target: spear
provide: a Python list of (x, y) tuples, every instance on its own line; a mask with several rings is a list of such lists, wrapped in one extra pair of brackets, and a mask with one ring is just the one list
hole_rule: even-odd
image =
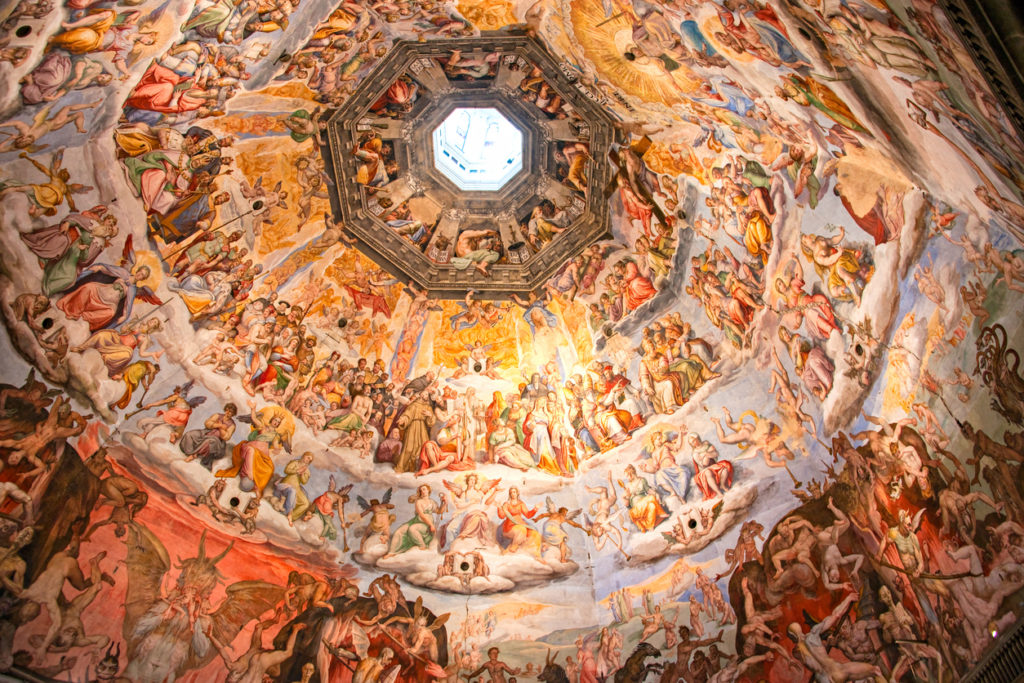
[(345, 503), (348, 499), (347, 495), (342, 495), (339, 499), (339, 508), (341, 519), (341, 523), (343, 539), (343, 552), (349, 552), (350, 549), (347, 540), (347, 532), (348, 524), (345, 513)]
[[(921, 579), (940, 580), (949, 581), (974, 576), (971, 572), (963, 572), (952, 574), (935, 574), (923, 572), (916, 576)], [(911, 573), (904, 568), (892, 564), (882, 560), (876, 560), (879, 565), (886, 568), (905, 574), (910, 578), (912, 577)]]
[(596, 25), (595, 28), (599, 28), (625, 15), (625, 11), (620, 11), (620, 12), (610, 17)]
[(348, 658), (346, 655), (353, 654), (343, 648), (332, 645), (326, 638), (322, 640), (323, 644), (327, 650), (332, 656), (343, 664), (347, 668), (354, 673), (356, 668), (347, 663)]
[[(253, 203), (252, 210), (238, 215), (224, 223), (209, 231), (211, 234), (222, 229), (230, 224), (263, 208), (263, 202), (258, 200)], [(196, 242), (192, 242), (184, 245), (162, 257), (165, 262), (169, 262), (170, 258), (184, 250), (194, 246)]]
[(788, 462), (784, 460), (783, 465), (786, 471), (789, 475), (793, 482), (796, 489), (803, 487), (803, 482), (797, 479), (788, 466)]
[(123, 416), (122, 419), (125, 420), (130, 418), (149, 409), (146, 407), (139, 407), (138, 409), (131, 412)]

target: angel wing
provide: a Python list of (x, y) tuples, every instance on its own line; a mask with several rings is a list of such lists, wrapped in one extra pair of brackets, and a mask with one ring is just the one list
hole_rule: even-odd
[(195, 384), (195, 379), (191, 379), (182, 385), (181, 386), (181, 397), (187, 397), (189, 393)]
[(706, 529), (709, 533), (717, 521), (721, 513), (724, 508), (724, 500), (722, 500), (713, 506), (711, 511), (712, 515), (710, 523), (706, 525)]
[(390, 501), (392, 496), (392, 488), (389, 487), (384, 494), (382, 499), (382, 503), (387, 505)]
[(461, 497), (465, 489), (457, 485), (453, 482), (446, 480), (442, 480), (443, 485), (457, 497)]
[(129, 234), (126, 239), (122, 250), (121, 259), (122, 266), (126, 264), (130, 267), (135, 265), (135, 253), (133, 245), (133, 235)]
[(43, 124), (48, 119), (54, 105), (52, 102), (45, 106), (36, 113), (32, 120), (32, 127), (37, 128)]
[(546, 509), (549, 514), (554, 514), (558, 512), (558, 507), (550, 497), (546, 495), (545, 500)]
[(371, 507), (369, 503), (361, 496), (356, 496), (357, 503), (363, 511), (369, 511)]
[(582, 509), (577, 509), (568, 512), (566, 516), (566, 520), (573, 520), (577, 517), (582, 513)]
[(136, 291), (135, 298), (154, 305), (161, 305), (164, 303), (155, 293), (150, 287), (147, 286), (137, 287)]
[(401, 284), (401, 281), (393, 277), (387, 277), (387, 273), (378, 269), (370, 283), (377, 286), (388, 286), (397, 284)]
[(188, 405), (193, 409), (203, 404), (207, 400), (207, 396), (198, 396), (187, 400)]
[(597, 245), (591, 249), (595, 249), (601, 260), (606, 259), (613, 254), (621, 250), (625, 250), (627, 247), (614, 242), (613, 243), (601, 245)]
[(496, 488), (501, 482), (501, 477), (492, 480), (485, 485), (483, 491), (488, 492)]

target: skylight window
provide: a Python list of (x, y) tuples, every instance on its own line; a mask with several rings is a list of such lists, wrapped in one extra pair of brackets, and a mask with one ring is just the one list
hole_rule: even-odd
[(434, 161), (436, 168), (461, 189), (467, 191), (498, 191), (523, 168), (523, 142), (521, 132), (497, 110), (492, 108), (457, 108), (433, 132)]

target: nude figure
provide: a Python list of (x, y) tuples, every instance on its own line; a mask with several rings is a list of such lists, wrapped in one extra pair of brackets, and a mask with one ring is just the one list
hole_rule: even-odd
[(231, 683), (262, 683), (264, 675), (271, 667), (281, 664), (292, 656), (298, 633), (307, 626), (301, 623), (294, 626), (284, 650), (264, 650), (262, 646), (263, 623), (258, 623), (254, 630), (249, 649), (235, 660), (231, 660), (227, 651), (227, 647), (219, 642), (211, 632), (207, 634), (227, 666), (228, 670), (227, 681)]
[[(68, 652), (73, 648), (86, 647), (97, 653), (107, 647), (110, 642), (109, 636), (101, 634), (90, 636), (86, 635), (85, 627), (82, 620), (82, 613), (96, 598), (103, 587), (104, 582), (112, 586), (114, 585), (113, 577), (106, 573), (99, 573), (99, 577), (93, 584), (70, 600), (60, 596), (59, 601), (63, 606), (61, 617), (61, 629), (50, 645), (48, 651), (54, 653)], [(43, 641), (43, 636), (36, 634), (29, 638), (30, 645), (37, 648)], [(98, 572), (98, 561), (95, 557), (92, 562), (93, 568), (90, 578), (95, 579)]]
[[(899, 658), (893, 667), (891, 680), (900, 680), (907, 669), (912, 669), (917, 662), (930, 659), (935, 661), (937, 669), (936, 680), (942, 680), (942, 659), (939, 652), (921, 639), (917, 627), (917, 623), (901, 602), (895, 601), (888, 587), (883, 585), (879, 590), (879, 598), (887, 609), (879, 615), (878, 619), (881, 625), (885, 641), (893, 643), (899, 652)], [(918, 672), (914, 671), (914, 677), (918, 678)]]
[(833, 683), (846, 683), (868, 679), (872, 679), (878, 683), (884, 683), (886, 679), (877, 665), (861, 662), (838, 661), (831, 656), (823, 641), (823, 635), (836, 626), (859, 595), (851, 593), (836, 607), (830, 615), (814, 626), (805, 634), (798, 623), (791, 623), (788, 628), (789, 635), (796, 643), (794, 652), (799, 655), (805, 666), (820, 680), (827, 680)]
[(984, 248), (986, 262), (999, 274), (992, 284), (994, 285), (1001, 280), (1005, 283), (1008, 289), (1019, 292), (1024, 292), (1024, 287), (1014, 284), (1015, 281), (1024, 282), (1024, 262), (1016, 255), (1008, 251), (1001, 252), (989, 243)]
[(715, 424), (719, 439), (724, 444), (743, 444), (744, 453), (736, 459), (743, 459), (762, 455), (766, 464), (772, 467), (784, 467), (787, 461), (796, 457), (786, 444), (777, 425), (767, 419), (754, 414), (752, 416), (754, 421), (750, 423), (744, 421), (745, 415), (735, 422), (728, 409), (723, 407), (726, 425), (732, 430), (733, 434), (726, 434), (718, 417), (710, 418)]
[(802, 409), (804, 400), (804, 395), (802, 391), (793, 385), (773, 345), (771, 349), (772, 356), (775, 366), (771, 373), (771, 384), (768, 391), (774, 394), (781, 413), (797, 426), (808, 425), (808, 430), (814, 438), (817, 438), (816, 426), (812, 417)]
[(918, 265), (913, 276), (921, 293), (938, 306), (941, 311), (948, 311), (945, 301), (945, 291), (942, 285), (938, 281), (934, 274), (934, 265), (924, 266)]
[(745, 622), (740, 631), (744, 638), (743, 650), (745, 655), (753, 655), (757, 647), (762, 647), (773, 650), (788, 659), (790, 654), (778, 643), (774, 641), (775, 631), (768, 625), (783, 616), (780, 606), (769, 610), (756, 610), (753, 594), (749, 586), (749, 579), (745, 576), (741, 582), (744, 604)]
[(989, 317), (988, 311), (983, 307), (988, 294), (988, 289), (979, 281), (970, 281), (967, 285), (960, 287), (960, 295), (965, 304), (977, 320), (979, 324), (983, 324)]
[(91, 415), (82, 416), (72, 411), (67, 399), (63, 396), (59, 396), (54, 403), (46, 420), (37, 424), (34, 431), (21, 439), (0, 439), (0, 447), (13, 449), (6, 462), (10, 465), (16, 465), (24, 459), (35, 465), (34, 469), (24, 474), (26, 478), (43, 472), (47, 466), (39, 457), (42, 452), (51, 442), (80, 435), (84, 430)]
[(998, 512), (1002, 512), (1004, 508), (1004, 503), (997, 503), (989, 496), (981, 491), (971, 491), (967, 476), (961, 468), (955, 472), (953, 480), (950, 485), (939, 493), (939, 502), (942, 524), (942, 532), (947, 535), (957, 531), (966, 542), (974, 538), (977, 524), (974, 506), (975, 502), (983, 502)]
[(32, 500), (31, 496), (22, 489), (15, 483), (11, 481), (0, 482), (0, 507), (9, 498), (22, 504), (22, 519), (28, 521), (33, 517)]
[(835, 523), (817, 532), (816, 537), (818, 547), (822, 549), (821, 571), (820, 575), (826, 588), (830, 590), (837, 590), (841, 588), (848, 590), (853, 590), (853, 585), (849, 582), (844, 582), (840, 573), (840, 568), (853, 564), (852, 569), (848, 569), (851, 580), (856, 578), (864, 557), (860, 554), (843, 555), (838, 547), (839, 540), (850, 526), (850, 520), (843, 512), (834, 506), (833, 500), (830, 496), (827, 502), (828, 508), (835, 517)]
[(36, 146), (36, 142), (47, 134), (60, 129), (69, 124), (73, 123), (78, 132), (83, 134), (87, 132), (84, 126), (84, 111), (92, 109), (101, 104), (104, 100), (98, 100), (94, 102), (65, 106), (49, 117), (52, 105), (44, 107), (37, 112), (30, 124), (16, 119), (12, 119), (0, 124), (0, 128), (13, 128), (16, 133), (7, 133), (8, 137), (0, 143), (0, 153), (9, 151), (13, 149), (31, 149), (37, 151), (47, 145)]
[(778, 576), (782, 571), (782, 562), (789, 560), (794, 560), (805, 565), (818, 577), (819, 572), (812, 560), (811, 553), (816, 541), (815, 535), (816, 529), (810, 522), (805, 519), (793, 516), (784, 520), (776, 527), (775, 534), (769, 543), (772, 563)]
[[(33, 603), (46, 611), (50, 621), (50, 626), (44, 637), (35, 648), (35, 661), (41, 663), (45, 658), (48, 649), (63, 627), (62, 617), (63, 613), (60, 602), (65, 582), (77, 590), (84, 591), (100, 580), (99, 562), (106, 556), (106, 551), (101, 552), (94, 556), (90, 562), (91, 571), (88, 579), (84, 576), (78, 561), (79, 545), (77, 540), (73, 540), (65, 550), (56, 553), (51, 557), (45, 568), (32, 584), (21, 593), (21, 599), (28, 603)], [(25, 610), (27, 604), (21, 608)]]
[[(34, 528), (30, 526), (19, 529), (16, 523), (0, 518), (0, 537), (10, 539), (7, 543), (0, 546), (0, 585), (16, 596), (20, 596), (24, 588), (23, 582), (27, 566), (24, 559), (20, 558), (19, 551), (31, 542), (35, 534)], [(0, 654), (0, 661), (2, 661), (2, 654)]]

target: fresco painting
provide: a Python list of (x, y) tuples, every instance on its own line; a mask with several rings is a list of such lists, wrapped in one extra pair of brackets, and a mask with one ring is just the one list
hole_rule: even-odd
[[(942, 10), (930, 0), (600, 2), (261, 0), (257, 2), (22, 0), (0, 9), (0, 243), (0, 372), (0, 673), (45, 681), (603, 681), (958, 681), (1020, 618), (1024, 580), (1024, 339), (1017, 307), (1024, 288), (1024, 167), (1021, 140)], [(539, 191), (525, 209), (477, 225), (418, 185), (404, 126), (454, 83), (463, 88), (502, 87), (542, 124), (555, 201)], [(591, 202), (610, 213), (610, 225), (529, 292), (436, 294), (368, 252), (337, 212), (336, 193), (355, 195), (386, 231), (427, 259), (489, 287), (511, 266), (549, 258)], [(393, 74), (344, 136), (332, 139), (331, 119), (397, 45), (526, 35), (560, 65), (557, 73), (507, 51), (448, 47)], [(607, 154), (572, 101), (579, 94), (616, 120)], [(357, 182), (340, 187), (330, 152), (341, 141)]]

